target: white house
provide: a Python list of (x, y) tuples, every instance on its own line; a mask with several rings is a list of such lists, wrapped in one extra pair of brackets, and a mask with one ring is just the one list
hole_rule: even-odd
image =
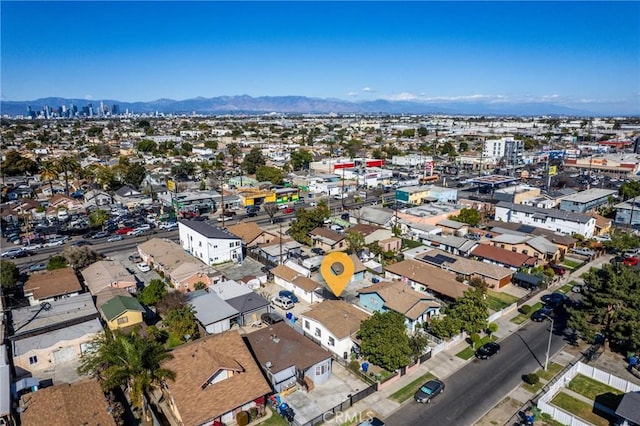
[(308, 311), (300, 315), (301, 322), (300, 323), (306, 335), (320, 343), (322, 347), (327, 349), (343, 359), (348, 359), (354, 345), (353, 339), (360, 328), (361, 322), (369, 318), (370, 314), (363, 310), (353, 305), (347, 303), (341, 300), (326, 300), (323, 302), (315, 305)]
[(554, 209), (544, 209), (525, 205), (506, 202), (500, 202), (496, 205), (495, 214), (495, 220), (499, 221), (529, 225), (568, 235), (580, 234), (590, 239), (594, 235), (596, 222), (595, 218), (582, 214)]
[(304, 274), (284, 265), (279, 265), (270, 271), (274, 278), (274, 283), (294, 293), (298, 298), (311, 304), (323, 301), (325, 299), (315, 290), (322, 289), (321, 285), (309, 278)]
[(242, 239), (235, 235), (206, 221), (178, 221), (180, 244), (184, 250), (208, 265), (218, 264), (231, 261), (239, 263), (243, 260), (242, 243)]

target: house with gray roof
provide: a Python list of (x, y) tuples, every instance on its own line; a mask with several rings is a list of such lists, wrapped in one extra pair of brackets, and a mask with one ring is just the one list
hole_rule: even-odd
[(181, 220), (178, 222), (180, 243), (183, 249), (207, 265), (211, 265), (229, 262), (234, 262), (239, 263), (243, 261), (242, 239), (234, 234), (207, 221), (197, 221)]
[(75, 371), (81, 356), (84, 352), (90, 349), (92, 340), (104, 330), (99, 319), (99, 314), (89, 293), (85, 293), (74, 297), (65, 298), (36, 305), (12, 310), (12, 321), (9, 340), (11, 345), (14, 364), (17, 378), (32, 376), (42, 379), (54, 378), (56, 370)]
[(496, 205), (495, 214), (495, 220), (511, 223), (519, 223), (548, 229), (559, 233), (571, 235), (578, 234), (582, 235), (587, 238), (591, 238), (594, 234), (596, 219), (587, 215), (567, 211), (552, 209), (543, 209), (535, 207), (501, 201)]
[(437, 235), (427, 235), (420, 238), (420, 240), (424, 245), (436, 248), (457, 255), (468, 256), (469, 254), (478, 243), (477, 241), (451, 235), (447, 236)]
[(395, 220), (393, 211), (388, 208), (364, 206), (358, 210), (353, 212), (350, 217), (350, 222), (354, 220), (358, 223), (363, 224), (378, 225), (387, 228), (391, 227)]
[(239, 312), (214, 292), (210, 292), (206, 290), (197, 290), (187, 294), (187, 303), (194, 309), (196, 318), (200, 324), (208, 334), (214, 334), (223, 332), (231, 328), (231, 321), (238, 317)]
[(239, 313), (235, 320), (241, 326), (250, 324), (259, 321), (262, 314), (270, 312), (271, 308), (269, 301), (245, 285), (239, 284), (237, 282), (230, 280), (213, 285), (208, 288), (208, 291), (216, 294)]
[(609, 202), (609, 198), (616, 194), (617, 190), (612, 190), (600, 188), (593, 188), (563, 197), (560, 202), (559, 209), (565, 211), (581, 213), (586, 213), (594, 210), (601, 206), (605, 205)]

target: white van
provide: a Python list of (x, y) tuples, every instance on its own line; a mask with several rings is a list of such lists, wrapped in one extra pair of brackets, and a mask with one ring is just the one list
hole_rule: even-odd
[(294, 307), (294, 303), (289, 299), (284, 297), (276, 296), (271, 300), (272, 304), (281, 308), (284, 310), (289, 310), (293, 308)]
[(339, 200), (345, 199), (348, 198), (348, 194), (344, 193), (340, 193), (342, 194), (338, 194), (334, 195), (334, 199)]

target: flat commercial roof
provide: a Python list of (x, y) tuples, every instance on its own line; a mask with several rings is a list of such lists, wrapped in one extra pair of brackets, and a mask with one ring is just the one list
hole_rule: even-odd
[(520, 180), (520, 177), (515, 177), (500, 175), (490, 175), (486, 176), (482, 176), (471, 180), (472, 184), (489, 185), (494, 186), (496, 185), (505, 184)]

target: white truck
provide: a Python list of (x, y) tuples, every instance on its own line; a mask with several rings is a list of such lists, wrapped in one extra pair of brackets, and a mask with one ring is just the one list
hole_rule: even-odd
[(315, 271), (319, 269), (323, 259), (323, 256), (316, 256), (305, 259), (302, 263), (302, 266), (311, 271)]

